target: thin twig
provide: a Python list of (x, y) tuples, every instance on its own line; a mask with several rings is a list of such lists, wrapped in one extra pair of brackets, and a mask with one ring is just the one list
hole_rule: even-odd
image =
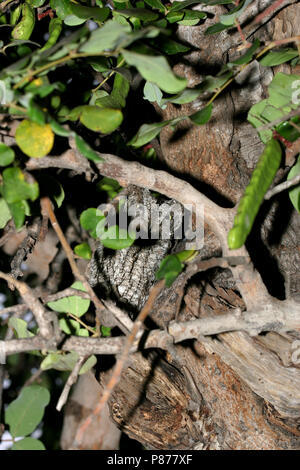
[(31, 375), (31, 376), (24, 384), (22, 388), (24, 388), (30, 385), (36, 381), (36, 380), (46, 371), (40, 368), (41, 369), (39, 369)]
[(88, 356), (87, 357), (86, 355), (79, 358), (74, 367), (68, 378), (66, 383), (61, 394), (56, 407), (57, 411), (61, 411), (62, 408), (65, 404), (68, 398), (70, 390), (72, 386), (77, 380), (80, 370), (86, 360)]
[(51, 224), (57, 235), (62, 245), (67, 257), (72, 271), (75, 278), (81, 282), (85, 288), (94, 304), (96, 308), (100, 311), (106, 308), (105, 307), (96, 295), (94, 291), (88, 282), (83, 274), (81, 274), (78, 268), (74, 257), (73, 252), (66, 239), (59, 225), (53, 210), (52, 204), (49, 198), (46, 197), (41, 199), (41, 204), (42, 210), (48, 214)]
[(299, 184), (300, 182), (300, 173), (293, 178), (282, 183), (269, 190), (266, 194), (264, 198), (266, 200), (268, 200), (275, 195), (283, 191)]
[(300, 107), (297, 108), (297, 109), (290, 112), (275, 120), (257, 128), (258, 133), (259, 132), (270, 129), (274, 127), (282, 122), (286, 121), (292, 118), (293, 117), (298, 116), (300, 112)]
[(19, 304), (4, 308), (0, 310), (0, 316), (2, 316), (8, 314), (12, 314), (22, 312), (29, 310), (29, 309), (28, 305), (24, 304)]

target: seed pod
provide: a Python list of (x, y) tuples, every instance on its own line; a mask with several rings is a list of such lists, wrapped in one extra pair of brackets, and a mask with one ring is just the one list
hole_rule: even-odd
[(50, 20), (49, 27), (49, 38), (48, 40), (41, 50), (42, 51), (46, 50), (55, 45), (59, 37), (62, 30), (63, 21), (59, 18), (53, 18)]
[(22, 7), (22, 16), (21, 20), (15, 27), (12, 32), (12, 35), (13, 39), (20, 40), (28, 40), (30, 37), (33, 31), (35, 23), (35, 12), (33, 8), (26, 3), (24, 3)]
[(252, 228), (257, 213), (267, 191), (273, 180), (280, 165), (282, 152), (280, 145), (277, 141), (272, 138), (267, 144), (252, 175), (251, 179), (239, 204), (233, 227), (228, 234), (228, 245), (230, 249), (239, 249), (244, 243)]

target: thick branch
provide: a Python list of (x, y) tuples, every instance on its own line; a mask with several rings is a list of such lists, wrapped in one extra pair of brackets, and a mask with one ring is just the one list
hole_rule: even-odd
[[(253, 335), (257, 335), (262, 332), (271, 331), (282, 333), (293, 330), (300, 329), (300, 309), (299, 304), (293, 300), (280, 301), (274, 300), (273, 302), (251, 311), (242, 312), (236, 309), (227, 314), (178, 323), (171, 322), (167, 331), (163, 330), (152, 330), (143, 341), (143, 349), (158, 348), (166, 350), (172, 342), (177, 343), (189, 339), (196, 339), (202, 336), (209, 336), (231, 331), (243, 331)], [(75, 351), (80, 355), (90, 355), (94, 354), (113, 355), (121, 353), (124, 348), (126, 337), (99, 338), (70, 336), (62, 346), (62, 351)], [(12, 340), (4, 342), (7, 355), (38, 349), (47, 349), (50, 342), (40, 336), (27, 339)], [(137, 351), (140, 346), (141, 337), (145, 334), (143, 330), (137, 335), (130, 348), (130, 353)]]

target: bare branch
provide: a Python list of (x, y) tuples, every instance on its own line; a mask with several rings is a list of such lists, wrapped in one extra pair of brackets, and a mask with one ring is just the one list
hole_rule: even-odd
[(269, 190), (266, 194), (264, 198), (265, 200), (269, 200), (271, 198), (275, 195), (283, 191), (299, 184), (300, 182), (300, 173), (293, 178), (282, 183)]
[[(209, 336), (231, 331), (244, 331), (253, 336), (265, 331), (271, 331), (282, 333), (300, 328), (300, 312), (299, 303), (293, 300), (279, 301), (275, 300), (273, 302), (251, 311), (241, 312), (238, 308), (226, 314), (179, 323), (171, 322), (168, 330), (153, 330), (149, 332), (143, 343), (143, 349), (156, 348), (168, 350), (170, 344), (177, 343), (187, 339), (194, 339), (204, 336)], [(126, 337), (99, 338), (72, 336), (66, 340), (61, 349), (65, 351), (74, 351), (81, 355), (115, 355), (124, 352)], [(3, 341), (6, 355), (29, 351), (36, 349), (41, 350), (55, 347), (54, 339), (48, 340), (39, 336), (26, 339)], [(144, 332), (139, 329), (129, 347), (129, 354), (138, 350), (141, 336)]]
[(26, 304), (19, 304), (4, 308), (0, 310), (0, 316), (6, 315), (7, 314), (11, 314), (23, 312), (24, 312), (30, 309), (29, 308)]
[(180, 323), (171, 322), (168, 327), (168, 331), (173, 338), (175, 343), (186, 339), (197, 338), (202, 336), (213, 335), (230, 331), (244, 331), (248, 333), (253, 337), (264, 331), (286, 332), (292, 330), (299, 329), (300, 325), (300, 312), (299, 303), (289, 300), (283, 302), (275, 301), (270, 304), (264, 305), (259, 309), (253, 311), (241, 312), (239, 308), (224, 315), (206, 318)]
[(81, 368), (85, 362), (88, 356), (87, 357), (86, 355), (79, 358), (69, 376), (61, 394), (56, 407), (57, 411), (61, 411), (62, 408), (65, 404), (68, 398), (70, 390), (73, 384), (76, 382)]

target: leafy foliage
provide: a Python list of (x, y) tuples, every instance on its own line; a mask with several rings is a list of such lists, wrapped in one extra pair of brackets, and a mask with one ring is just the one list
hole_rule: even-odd
[[(18, 437), (25, 437), (32, 433), (43, 418), (45, 408), (48, 404), (50, 399), (49, 391), (45, 388), (38, 385), (31, 385), (23, 389), (17, 399), (10, 403), (5, 412), (5, 421), (7, 425), (9, 425), (11, 435), (15, 438)], [(38, 440), (33, 438), (26, 438), (15, 443), (12, 450), (43, 450), (44, 448), (43, 444)]]

